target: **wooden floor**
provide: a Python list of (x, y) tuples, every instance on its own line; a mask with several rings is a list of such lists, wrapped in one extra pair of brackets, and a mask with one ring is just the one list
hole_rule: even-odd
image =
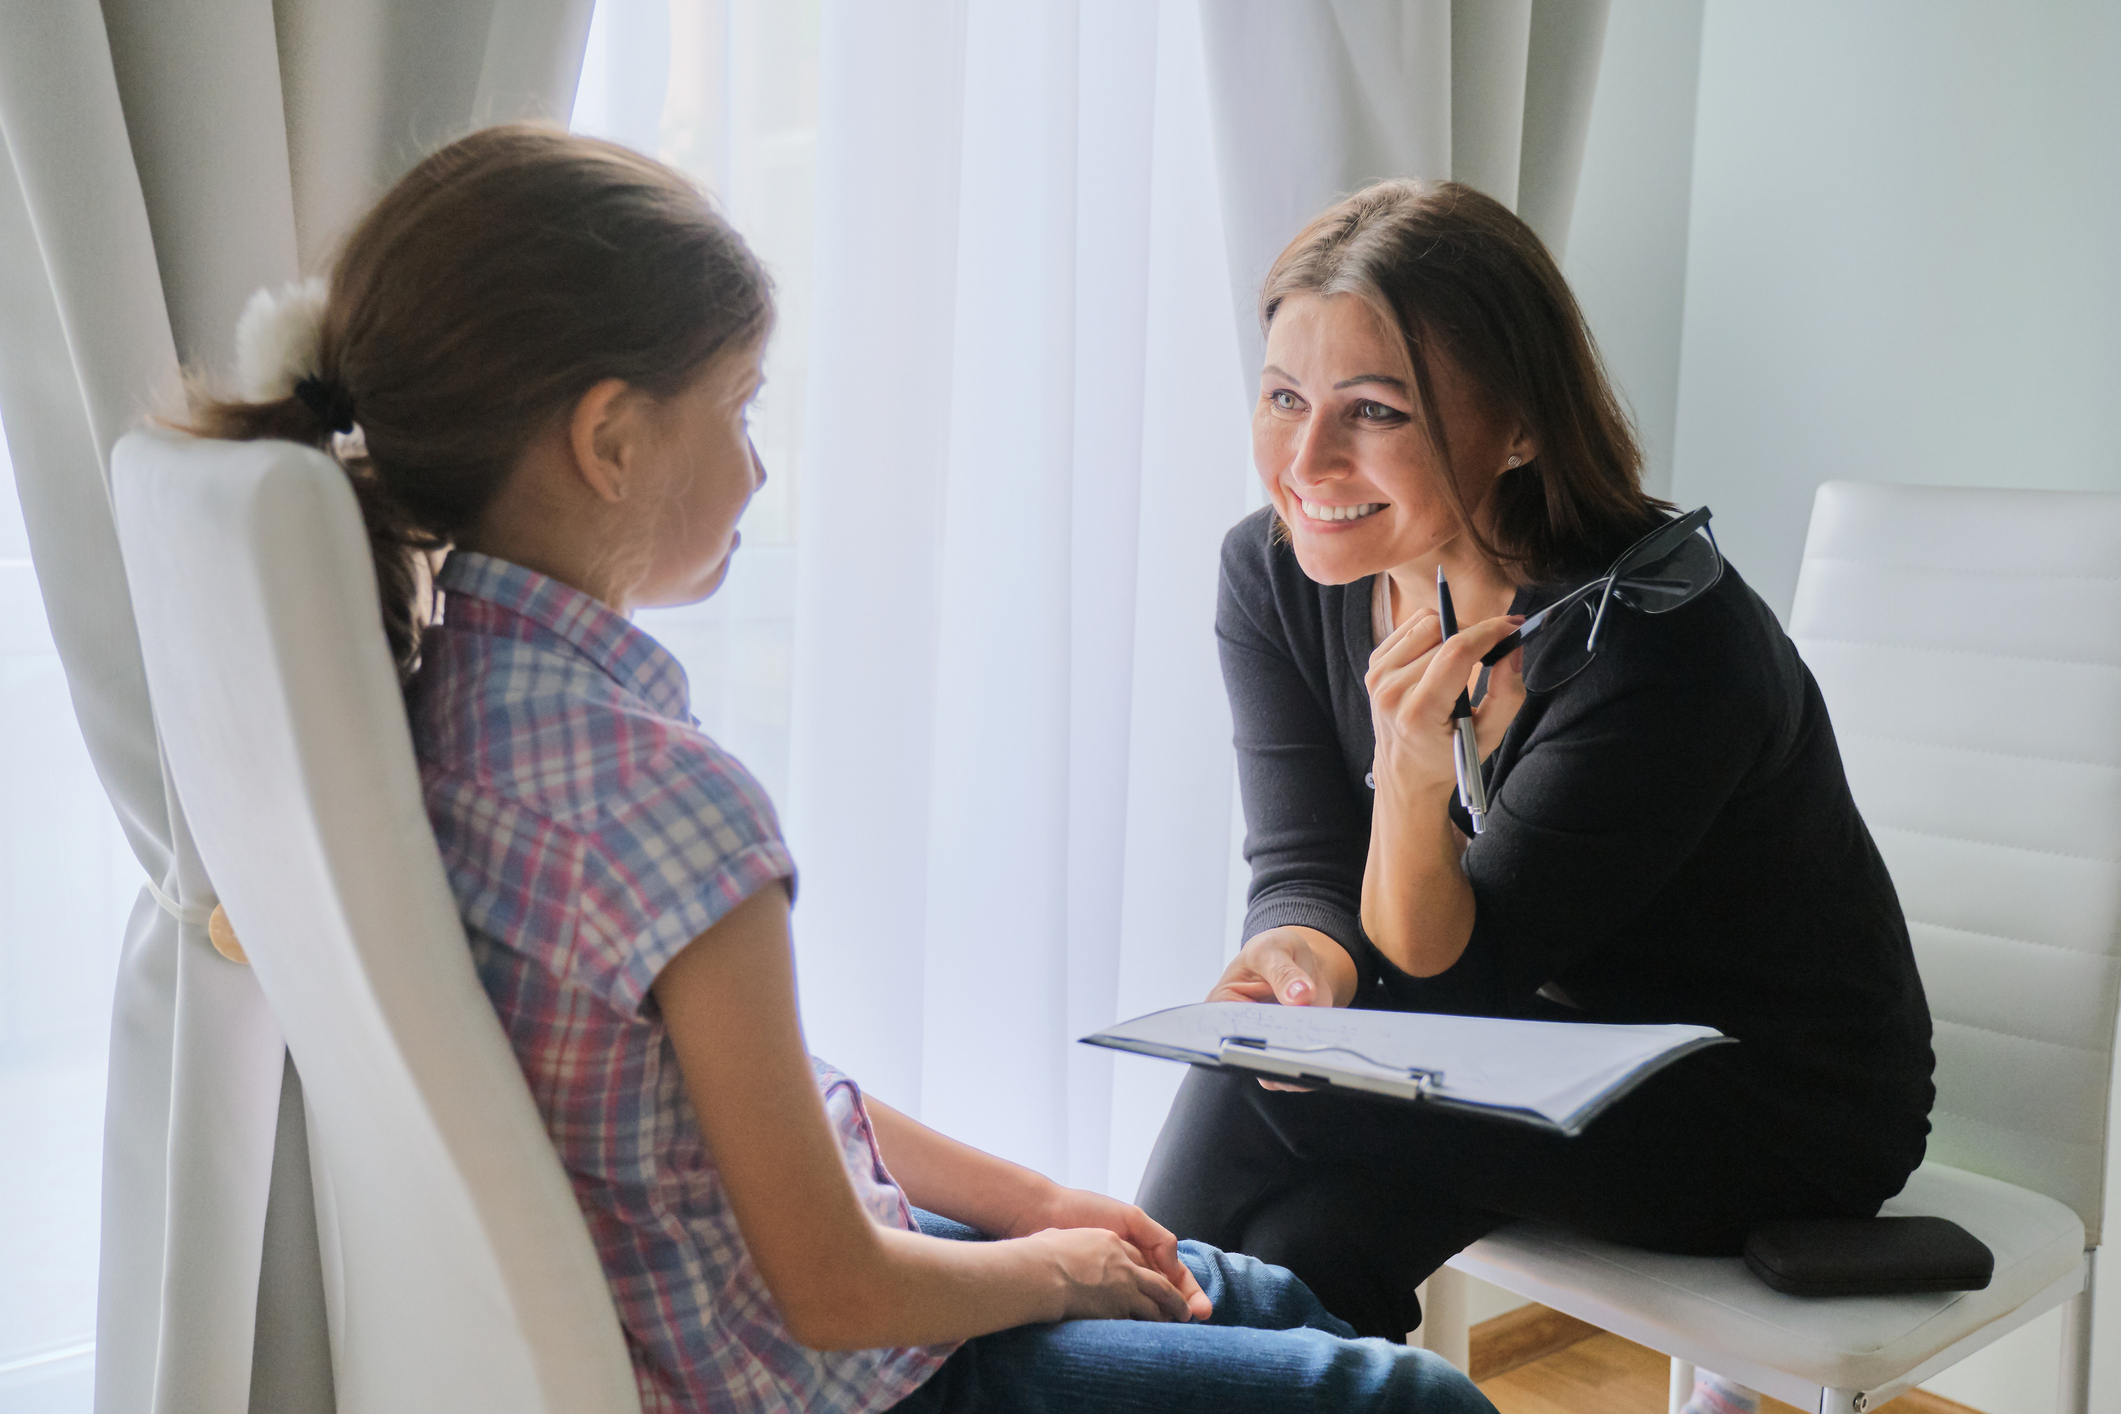
[[(1480, 1387), (1502, 1414), (1662, 1414), (1667, 1408), (1670, 1365), (1666, 1357), (1614, 1335), (1598, 1332), (1526, 1363), (1479, 1380)], [(1968, 1407), (1918, 1389), (1880, 1408), (1893, 1414), (1979, 1414)], [(1484, 1352), (1481, 1327), (1474, 1328), (1473, 1362), (1477, 1371), (1496, 1363), (1492, 1346)], [(1802, 1414), (1791, 1405), (1764, 1399), (1763, 1410), (1779, 1414)]]

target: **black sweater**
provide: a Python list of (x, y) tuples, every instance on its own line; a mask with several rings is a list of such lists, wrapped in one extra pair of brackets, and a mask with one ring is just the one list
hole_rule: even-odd
[[(1463, 857), (1476, 900), (1475, 926), (1461, 960), (1436, 978), (1412, 978), (1383, 957), (1364, 935), (1358, 916), (1370, 825), (1373, 730), (1363, 676), (1373, 644), (1371, 579), (1327, 587), (1307, 579), (1265, 510), (1243, 519), (1225, 538), (1216, 631), (1234, 717), (1252, 880), (1245, 934), (1301, 923), (1335, 937), (1357, 962), (1360, 1006), (1474, 1014), (1707, 1024), (1742, 1042), (1723, 1053), (1751, 1102), (1778, 1128), (1859, 1146), (1883, 1162), (1919, 1159), (1932, 1092), (1929, 1014), (1893, 885), (1852, 799), (1818, 686), (1770, 611), (1728, 565), (1717, 587), (1682, 609), (1652, 618), (1616, 606), (1592, 664), (1552, 693), (1530, 695), (1487, 765), (1492, 814)], [(1528, 614), (1564, 587), (1521, 590), (1511, 611)], [(1580, 1012), (1562, 1012), (1535, 993), (1551, 982)]]

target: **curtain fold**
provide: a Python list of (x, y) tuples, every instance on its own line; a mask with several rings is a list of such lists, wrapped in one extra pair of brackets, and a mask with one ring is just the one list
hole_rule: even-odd
[(1527, 76), (1518, 194), (1515, 210), (1547, 243), (1558, 264), (1564, 257), (1583, 164), (1610, 11), (1610, 0), (1536, 0), (1526, 59)]
[[(214, 899), (163, 771), (107, 495), (107, 455), (116, 437), (177, 397), (179, 357), (216, 372), (226, 363), (235, 319), (251, 290), (321, 266), (342, 226), (423, 150), (469, 126), (476, 114), (565, 116), (591, 0), (459, 0), (455, 3), (216, 0), (177, 8), (147, 0), (16, 0), (0, 9), (0, 123), (10, 170), (0, 177), (0, 394), (37, 576), (86, 743), (150, 885), (130, 919), (114, 1000), (98, 1321), (97, 1406), (106, 1411), (233, 1409), (251, 1402), (261, 1265), (284, 1281), (316, 1281), (314, 1215), (306, 1192), (273, 1201), (278, 1239), (267, 1228), (272, 1184), (307, 1184), (306, 1158), (275, 1164), (276, 1145), (298, 1141), (300, 1106), (283, 1093), (284, 1044), (253, 976), (212, 951), (203, 928)], [(329, 1372), (311, 1332), (286, 1339), (315, 1355), (306, 1369), (264, 1353), (274, 1408), (329, 1408)], [(277, 1312), (304, 1293), (266, 1291), (261, 1302)]]
[(1225, 955), (1231, 766), (1211, 628), (1218, 542), (1245, 507), (1243, 403), (1236, 397), (1196, 14), (1192, 4), (972, 2), (892, 7), (828, 3), (823, 14), (818, 231), (798, 580), (788, 827), (803, 874), (795, 928), (810, 1043), (886, 1099), (963, 1138), (1081, 1184), (1130, 1192), (1177, 1068), (1128, 1068), (1072, 1042), (1132, 1006), (1197, 1000)]
[(1582, 160), (1610, 0), (1331, 0), (1292, 6), (1273, 0), (1218, 0), (1202, 8), (1236, 310), (1249, 387), (1263, 350), (1255, 313), (1258, 289), (1275, 256), (1308, 219), (1339, 196), (1386, 177), (1456, 178), (1480, 189), (1524, 216), (1560, 261)]

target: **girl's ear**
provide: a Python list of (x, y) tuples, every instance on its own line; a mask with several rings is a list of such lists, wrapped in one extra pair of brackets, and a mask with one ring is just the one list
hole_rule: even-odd
[(606, 379), (594, 385), (578, 402), (569, 421), (568, 438), (575, 470), (592, 492), (604, 501), (616, 503), (624, 498), (629, 467), (635, 458), (635, 442), (639, 434), (638, 399), (628, 396), (632, 388), (621, 379)]

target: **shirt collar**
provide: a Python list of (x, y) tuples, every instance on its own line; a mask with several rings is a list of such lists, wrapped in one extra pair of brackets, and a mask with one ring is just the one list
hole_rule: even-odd
[(684, 721), (690, 720), (688, 679), (681, 665), (662, 645), (600, 600), (541, 573), (493, 556), (452, 550), (436, 578), (436, 587), (446, 595), (444, 622), (454, 628), (483, 629), (481, 608), (490, 608), (520, 618), (555, 635), (660, 714)]

